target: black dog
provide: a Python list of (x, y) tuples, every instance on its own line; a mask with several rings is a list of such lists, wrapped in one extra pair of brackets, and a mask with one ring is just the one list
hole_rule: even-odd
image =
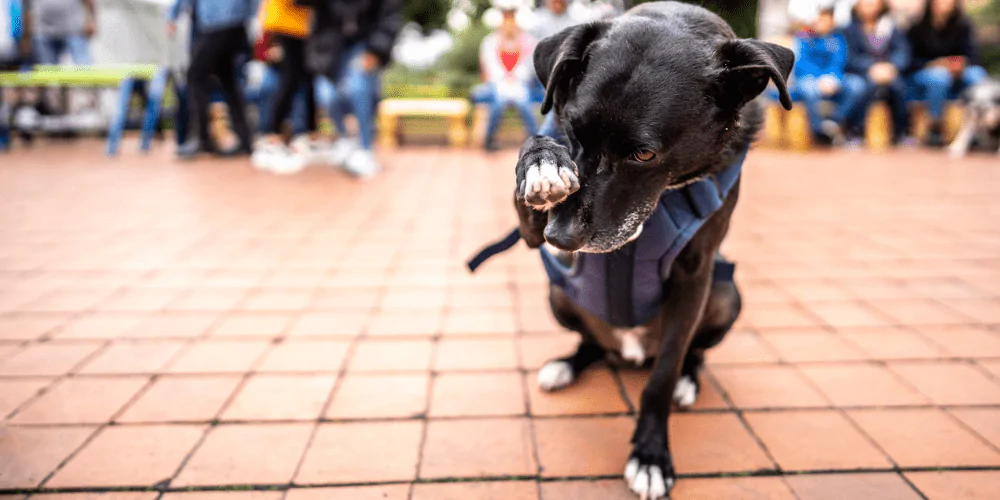
[[(792, 106), (784, 84), (795, 60), (791, 51), (777, 45), (739, 38), (722, 19), (703, 8), (676, 2), (642, 4), (615, 19), (573, 27), (540, 42), (534, 56), (536, 71), (546, 90), (543, 112), (554, 109), (565, 136), (566, 147), (551, 138), (535, 137), (524, 143), (516, 169), (515, 203), (520, 218), (519, 233), (531, 248), (542, 247), (552, 284), (550, 302), (559, 324), (580, 333), (583, 339), (575, 354), (549, 362), (539, 373), (539, 384), (548, 391), (569, 385), (587, 366), (601, 359), (653, 364), (652, 374), (644, 390), (625, 477), (631, 489), (644, 498), (665, 498), (674, 482), (674, 470), (668, 444), (667, 423), (673, 398), (684, 408), (694, 403), (704, 350), (720, 342), (739, 314), (739, 293), (731, 280), (718, 280), (717, 255), (738, 197), (740, 164), (761, 122), (761, 111), (754, 99), (773, 80), (787, 109)], [(637, 267), (644, 251), (641, 234), (667, 224), (694, 230), (666, 260), (643, 261), (663, 264), (663, 269)], [(687, 196), (696, 212), (714, 195), (717, 203), (705, 210), (698, 224), (678, 224), (675, 213), (656, 215), (658, 208)], [(601, 262), (598, 271), (608, 283), (566, 282), (583, 279), (573, 270), (584, 259)], [(653, 282), (655, 304), (635, 304), (638, 286), (628, 282)], [(587, 305), (597, 297), (619, 302), (603, 316)], [(654, 312), (643, 317), (642, 307)]]

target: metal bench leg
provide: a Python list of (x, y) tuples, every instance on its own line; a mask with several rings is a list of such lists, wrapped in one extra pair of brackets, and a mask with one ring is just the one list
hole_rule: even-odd
[(149, 85), (148, 99), (143, 126), (141, 131), (140, 150), (143, 152), (148, 152), (150, 148), (152, 139), (158, 122), (159, 112), (162, 105), (163, 95), (169, 79), (169, 70), (165, 68), (158, 71)]
[(135, 80), (132, 78), (124, 78), (119, 85), (119, 100), (115, 115), (112, 120), (109, 126), (107, 149), (107, 155), (110, 157), (116, 156), (118, 149), (120, 145), (126, 124), (133, 90), (135, 86)]

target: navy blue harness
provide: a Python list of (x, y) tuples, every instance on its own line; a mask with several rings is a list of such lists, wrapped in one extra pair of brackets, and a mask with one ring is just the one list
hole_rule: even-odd
[[(718, 210), (739, 178), (748, 151), (744, 151), (735, 162), (717, 173), (680, 188), (666, 191), (660, 196), (658, 204), (644, 224), (642, 232), (637, 239), (610, 253), (577, 253), (573, 266), (567, 267), (543, 246), (540, 251), (544, 266), (552, 284), (563, 289), (568, 297), (585, 310), (607, 323), (622, 327), (634, 327), (648, 322), (659, 312), (662, 305), (665, 283), (669, 277), (672, 264), (684, 247), (711, 216)], [(487, 259), (512, 247), (521, 237), (516, 229), (504, 239), (484, 249), (467, 264), (472, 272)], [(715, 281), (732, 281), (735, 266), (717, 255), (714, 272)]]

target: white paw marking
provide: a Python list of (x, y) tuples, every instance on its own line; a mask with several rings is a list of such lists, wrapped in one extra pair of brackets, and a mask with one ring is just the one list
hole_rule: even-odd
[(695, 402), (697, 398), (697, 386), (690, 376), (685, 375), (680, 378), (677, 383), (673, 395), (673, 399), (680, 408), (690, 408)]
[(646, 354), (640, 340), (639, 336), (632, 332), (627, 332), (622, 335), (622, 340), (621, 355), (623, 359), (633, 362), (636, 366), (640, 366), (646, 361)]
[(525, 176), (524, 196), (529, 205), (544, 211), (549, 209), (579, 189), (579, 181), (572, 169), (565, 167), (561, 167), (551, 162), (543, 162), (528, 167)]
[(570, 365), (563, 361), (551, 361), (542, 367), (537, 376), (538, 386), (545, 391), (552, 391), (560, 389), (570, 384), (574, 379), (572, 369)]
[(643, 230), (644, 226), (644, 224), (640, 224), (635, 233), (626, 241), (629, 242), (636, 240), (641, 234)]
[(639, 495), (641, 500), (655, 500), (667, 498), (667, 493), (673, 485), (673, 478), (664, 479), (661, 469), (656, 465), (648, 466), (640, 465), (637, 458), (631, 458), (627, 464), (624, 475), (626, 481), (631, 491)]

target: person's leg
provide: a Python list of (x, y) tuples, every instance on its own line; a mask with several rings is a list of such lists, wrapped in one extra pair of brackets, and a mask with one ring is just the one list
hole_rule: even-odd
[(279, 71), (272, 65), (266, 64), (260, 86), (257, 90), (252, 100), (257, 107), (258, 133), (267, 134), (272, 118), (273, 103), (277, 94), (280, 83), (280, 76)]
[(214, 151), (214, 144), (210, 135), (209, 108), (209, 80), (216, 63), (216, 33), (203, 33), (197, 40), (192, 48), (192, 53), (187, 75), (187, 93), (189, 108), (195, 118), (195, 125), (197, 129), (200, 149), (206, 151)]
[(835, 95), (833, 99), (836, 106), (834, 112), (830, 115), (830, 119), (842, 126), (846, 126), (849, 114), (857, 107), (857, 101), (862, 98), (866, 87), (865, 80), (857, 75), (847, 74), (841, 80), (841, 87), (839, 92)]
[(938, 122), (943, 116), (944, 106), (953, 83), (951, 72), (944, 68), (932, 67), (919, 70), (910, 77), (910, 83), (915, 86), (919, 94), (926, 102), (927, 110), (933, 121)]
[(489, 112), (487, 126), (485, 136), (485, 143), (488, 148), (493, 147), (496, 133), (506, 108), (507, 102), (503, 101), (491, 85), (491, 96), (488, 102), (489, 106)]
[(92, 60), (89, 45), (89, 41), (84, 35), (72, 35), (65, 38), (65, 42), (66, 48), (74, 64), (79, 65), (88, 65), (92, 64)]
[(535, 112), (530, 97), (530, 92), (525, 92), (526, 96), (525, 99), (512, 101), (512, 104), (521, 116), (527, 132), (529, 136), (533, 136), (537, 135), (538, 131), (537, 121), (535, 116)]
[(174, 124), (176, 144), (179, 146), (186, 142), (189, 134), (189, 127), (191, 118), (190, 113), (190, 108), (188, 102), (188, 93), (186, 87), (175, 82), (175, 91), (177, 98), (177, 105)]
[(850, 107), (846, 107), (845, 113), (846, 121), (850, 133), (859, 133), (863, 131), (866, 114), (878, 91), (879, 87), (876, 83), (862, 76), (853, 74), (847, 74), (843, 81), (854, 80), (859, 90)]
[(243, 51), (248, 50), (246, 34), (243, 27), (225, 30), (225, 41), (229, 49), (218, 66), (216, 76), (219, 80), (225, 95), (233, 128), (240, 142), (239, 147), (240, 151), (250, 152), (252, 139), (245, 113), (245, 102), (242, 96), (242, 91), (237, 82), (237, 65)]
[(42, 35), (35, 35), (32, 40), (35, 62), (44, 65), (53, 65), (58, 64), (61, 44), (58, 39)]
[(891, 109), (893, 124), (894, 138), (897, 142), (907, 136), (909, 133), (908, 108), (907, 107), (905, 83), (900, 77), (886, 86), (887, 94), (887, 101)]
[(375, 111), (377, 87), (379, 75), (377, 70), (369, 72), (362, 69), (359, 55), (363, 52), (359, 50), (349, 50), (348, 54), (352, 55), (338, 88), (344, 93), (350, 104), (350, 109), (358, 123), (361, 147), (366, 150), (372, 150), (374, 144), (375, 124)]
[(278, 65), (278, 69), (280, 76), (280, 83), (271, 108), (270, 121), (265, 128), (269, 134), (278, 134), (283, 122), (289, 117), (294, 99), (299, 90), (302, 71), (304, 40), (286, 36), (277, 36), (276, 40), (282, 49), (282, 58)]
[(988, 72), (982, 66), (967, 66), (961, 76), (962, 89), (973, 86), (985, 80), (988, 76)]
[(815, 135), (822, 135), (822, 126), (823, 116), (821, 110), (821, 105), (823, 100), (823, 96), (820, 92), (817, 79), (813, 77), (803, 77), (796, 81), (794, 91), (805, 106), (809, 122), (811, 132)]

